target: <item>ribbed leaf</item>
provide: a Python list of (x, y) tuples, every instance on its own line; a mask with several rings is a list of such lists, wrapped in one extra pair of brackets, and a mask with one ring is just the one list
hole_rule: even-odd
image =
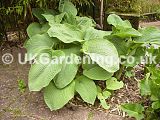
[(75, 87), (75, 82), (73, 81), (72, 83), (65, 87), (66, 88), (60, 89), (56, 88), (56, 87), (52, 81), (49, 85), (50, 86), (47, 86), (44, 90), (44, 98), (45, 102), (50, 109), (52, 110), (56, 110), (61, 108), (66, 104), (74, 97)]
[(39, 33), (41, 33), (41, 25), (39, 23), (33, 22), (35, 23), (32, 23), (28, 26), (27, 31), (27, 33), (30, 38), (35, 35)]
[(67, 43), (71, 43), (75, 41), (81, 42), (82, 40), (83, 42), (83, 33), (76, 27), (72, 25), (66, 24), (56, 24), (52, 26), (51, 27), (48, 31), (49, 36), (51, 37), (55, 37), (62, 41), (62, 42)]
[(27, 31), (27, 33), (30, 38), (35, 35), (37, 34), (41, 34), (46, 33), (49, 28), (49, 25), (48, 24), (44, 24), (42, 25), (38, 23), (34, 22), (35, 23), (32, 23), (28, 26)]
[(78, 26), (82, 26), (86, 28), (91, 27), (95, 27), (96, 25), (96, 24), (93, 19), (86, 17), (81, 17), (77, 16), (76, 18)]
[(140, 33), (136, 30), (133, 28), (132, 27), (129, 21), (125, 20), (124, 22), (118, 15), (112, 14), (108, 16), (107, 20), (109, 24), (113, 25), (116, 29), (113, 29), (113, 35), (118, 36), (122, 38), (131, 37), (136, 37), (141, 36), (141, 33)]
[(108, 72), (102, 68), (98, 66), (94, 67), (88, 70), (84, 70), (83, 73), (85, 76), (91, 79), (96, 80), (106, 80), (110, 78), (112, 78), (110, 77), (114, 74)]
[(137, 37), (142, 36), (142, 34), (133, 28), (124, 28), (126, 29), (122, 28), (121, 29), (114, 32), (113, 35), (123, 38), (125, 38), (129, 37), (127, 38), (132, 37)]
[(85, 33), (84, 40), (91, 40), (101, 38), (101, 39), (105, 36), (107, 36), (111, 34), (111, 33), (112, 32), (108, 31), (97, 30), (92, 27), (84, 29), (86, 30)]
[(75, 88), (76, 90), (80, 95), (85, 102), (92, 104), (94, 104), (96, 98), (97, 92), (97, 88), (94, 82), (95, 81), (93, 81), (90, 79), (84, 76), (82, 76), (78, 77), (75, 81), (76, 81), (76, 87)]
[(65, 14), (66, 13), (62, 13), (58, 15), (47, 14), (46, 12), (46, 14), (42, 14), (49, 23), (50, 27), (51, 26), (55, 24), (61, 23), (62, 20)]
[(55, 10), (51, 9), (47, 9), (37, 8), (33, 8), (32, 11), (33, 15), (38, 18), (39, 22), (41, 23), (45, 22), (45, 19), (43, 15), (41, 15), (45, 13), (55, 15), (57, 14)]
[(89, 55), (91, 57), (92, 61), (94, 61), (101, 67), (107, 71), (112, 73), (118, 70), (119, 68), (119, 62), (118, 53), (116, 49), (112, 43), (105, 39), (93, 39), (95, 40), (86, 41), (83, 45), (83, 51), (84, 53)]
[(160, 30), (158, 28), (154, 27), (150, 27), (146, 28), (140, 29), (140, 34), (141, 32), (142, 36), (137, 38), (136, 40), (135, 38), (136, 43), (147, 43), (156, 44), (160, 45)]
[(132, 27), (129, 21), (125, 20), (127, 21), (123, 21), (119, 16), (115, 14), (110, 14), (112, 15), (109, 15), (107, 19), (108, 23), (112, 25), (117, 28), (120, 27), (128, 28), (132, 28)]
[(41, 34), (43, 35), (38, 34), (36, 35), (35, 35), (28, 40), (25, 45), (25, 47), (27, 50), (27, 55), (26, 60), (28, 61), (34, 59), (40, 52), (41, 54), (41, 51), (49, 49), (51, 49), (56, 41), (58, 41), (54, 38), (51, 38), (47, 35), (49, 34)]
[(77, 15), (77, 10), (75, 6), (68, 0), (60, 0), (59, 7), (59, 11), (61, 12), (65, 12), (71, 14), (75, 16)]
[(128, 45), (124, 39), (117, 36), (107, 36), (104, 38), (109, 39), (109, 41), (113, 43), (116, 48), (120, 57), (120, 55), (125, 55), (126, 56), (128, 54), (129, 48), (133, 45), (128, 43)]
[[(64, 56), (64, 53), (61, 51), (57, 50), (52, 53), (52, 56), (49, 55), (51, 54), (45, 54), (45, 55), (40, 57), (37, 61), (39, 62), (32, 65), (30, 70), (29, 73), (29, 87), (30, 91), (39, 91), (44, 87), (48, 86), (51, 80), (60, 72), (62, 68), (62, 64), (60, 63), (56, 63), (60, 58)], [(47, 63), (42, 63), (46, 61), (47, 59)], [(53, 56), (56, 59), (52, 59)]]
[(63, 88), (65, 87), (72, 82), (76, 75), (78, 70), (78, 56), (77, 56), (74, 54), (73, 54), (69, 56), (73, 61), (74, 62), (70, 61), (72, 62), (66, 62), (68, 61), (67, 58), (63, 61), (63, 65), (61, 70), (57, 76), (57, 77), (54, 81), (57, 88)]

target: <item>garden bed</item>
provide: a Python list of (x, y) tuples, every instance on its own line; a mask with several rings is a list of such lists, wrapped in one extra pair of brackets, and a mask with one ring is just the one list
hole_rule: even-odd
[[(128, 78), (122, 78), (125, 85), (123, 88), (113, 93), (111, 99), (107, 100), (107, 103), (109, 103), (111, 107), (109, 110), (104, 110), (104, 109), (100, 107), (98, 102), (95, 103), (95, 106), (91, 106), (83, 102), (82, 101), (79, 96), (78, 96), (71, 100), (69, 104), (63, 109), (58, 112), (50, 112), (46, 105), (45, 105), (43, 100), (42, 93), (30, 93), (28, 90), (28, 86), (25, 90), (25, 93), (22, 94), (18, 89), (18, 80), (21, 79), (25, 81), (25, 82), (27, 86), (27, 76), (30, 65), (26, 64), (27, 65), (20, 65), (15, 61), (13, 64), (9, 65), (3, 65), (1, 60), (1, 63), (0, 61), (1, 85), (1, 94), (3, 94), (1, 97), (1, 115), (2, 120), (5, 119), (25, 119), (34, 120), (56, 118), (56, 120), (63, 120), (65, 115), (67, 119), (72, 119), (85, 120), (83, 119), (89, 116), (95, 116), (97, 119), (97, 116), (100, 120), (104, 120), (106, 117), (106, 120), (111, 119), (118, 120), (122, 120), (121, 116), (122, 117), (127, 119), (125, 120), (130, 120), (129, 118), (125, 117), (127, 115), (119, 109), (119, 105), (123, 103), (134, 102), (142, 102), (147, 105), (148, 100), (145, 99), (140, 96), (139, 88), (138, 88), (137, 84), (140, 79), (144, 78), (143, 73), (143, 69), (142, 67), (138, 67), (135, 69), (136, 77)], [(17, 53), (21, 53), (24, 54), (26, 50), (19, 48), (12, 47), (8, 48), (5, 48), (7, 46), (3, 46), (6, 50), (1, 50), (1, 55), (7, 52), (11, 52), (14, 53), (15, 58), (17, 58)], [(143, 26), (157, 26), (157, 23), (148, 23), (144, 24), (144, 23), (140, 25)], [(15, 40), (13, 40), (17, 42), (19, 41)], [(10, 33), (11, 34), (14, 32)], [(13, 35), (8, 35), (11, 36)], [(62, 115), (63, 112), (63, 117)], [(81, 115), (83, 114), (84, 116)]]
[[(27, 50), (28, 55), (32, 55), (26, 57), (28, 61), (35, 60), (34, 64), (31, 66), (28, 77), (28, 85), (26, 82), (25, 78), (21, 78), (19, 75), (26, 65), (18, 65), (16, 57), (20, 49), (18, 45), (18, 52), (10, 45), (9, 40), (6, 42), (11, 50), (11, 52), (4, 48), (1, 49), (1, 57), (2, 55), (1, 68), (8, 73), (2, 73), (2, 80), (8, 79), (6, 75), (11, 73), (9, 69), (13, 69), (15, 73), (12, 72), (12, 78), (15, 74), (17, 80), (18, 85), (15, 83), (18, 87), (16, 94), (20, 94), (22, 95), (30, 93), (36, 95), (35, 91), (40, 91), (37, 93), (45, 97), (40, 96), (36, 100), (31, 98), (31, 96), (25, 99), (32, 103), (39, 101), (43, 103), (37, 103), (42, 106), (38, 109), (47, 109), (46, 104), (50, 109), (50, 113), (53, 111), (58, 112), (66, 108), (72, 111), (76, 110), (78, 106), (82, 106), (88, 109), (100, 111), (105, 115), (109, 113), (115, 114), (124, 117), (128, 116), (124, 113), (126, 112), (130, 117), (134, 117), (138, 119), (148, 118), (148, 116), (154, 112), (153, 116), (159, 117), (159, 107), (155, 106), (159, 103), (159, 81), (157, 72), (160, 72), (156, 66), (159, 61), (159, 49), (154, 48), (154, 44), (159, 44), (160, 33), (159, 29), (152, 27), (137, 30), (133, 28), (129, 21), (125, 21), (115, 14), (109, 15), (107, 19), (108, 24), (112, 25), (112, 31), (95, 30), (95, 22), (90, 18), (77, 16), (77, 10), (71, 2), (67, 1), (65, 2), (61, 2), (59, 6), (59, 14), (55, 13), (55, 10), (47, 10), (41, 9), (43, 14), (39, 13), (40, 9), (36, 9), (33, 14), (39, 19), (39, 23), (33, 23), (27, 28), (27, 32), (29, 39), (25, 42), (24, 46)], [(8, 112), (10, 112), (16, 116), (26, 116), (27, 110), (13, 109), (10, 106), (17, 101), (18, 96), (13, 93), (16, 98), (2, 109), (2, 116)], [(150, 57), (150, 53), (156, 56), (155, 63), (148, 63), (141, 65), (141, 60), (147, 60), (146, 56)], [(14, 60), (15, 64), (4, 65), (10, 59), (4, 59), (6, 54), (8, 55), (13, 54), (11, 58), (15, 58)], [(80, 57), (81, 60), (86, 57), (90, 58), (90, 62), (83, 61), (77, 62)], [(95, 117), (91, 111), (87, 115), (87, 119)], [(66, 57), (76, 60), (69, 63), (66, 61)], [(134, 59), (131, 64), (128, 60), (131, 55)], [(0, 87), (8, 89), (9, 84), (6, 88), (7, 83), (5, 83)], [(59, 62), (55, 64), (55, 60), (62, 60), (62, 63)], [(9, 99), (11, 98), (3, 96), (2, 99), (5, 98)], [(11, 83), (11, 91), (14, 89)], [(133, 17), (139, 19), (138, 15)], [(126, 58), (121, 58), (121, 62), (119, 58), (123, 56)], [(21, 106), (27, 108), (26, 104)], [(44, 105), (43, 99), (44, 98), (46, 105)], [(52, 115), (49, 119), (55, 118)], [(31, 93), (27, 89), (34, 91)], [(67, 9), (69, 5), (71, 9)], [(110, 61), (112, 56), (112, 64)], [(152, 112), (147, 108), (151, 108)], [(9, 77), (10, 81), (14, 82)], [(23, 50), (23, 56), (25, 53)], [(127, 16), (123, 14), (122, 16)], [(138, 26), (133, 26), (138, 28)], [(2, 91), (3, 93), (7, 91)], [(33, 100), (35, 101), (31, 101), (29, 99)]]

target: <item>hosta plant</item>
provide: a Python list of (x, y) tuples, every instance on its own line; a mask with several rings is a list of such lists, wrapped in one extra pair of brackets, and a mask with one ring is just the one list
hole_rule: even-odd
[[(123, 87), (123, 82), (119, 82), (116, 78), (112, 77), (115, 72), (119, 70), (119, 63), (118, 52), (114, 44), (104, 37), (111, 34), (111, 32), (103, 31), (95, 29), (95, 22), (90, 18), (77, 16), (77, 10), (72, 3), (66, 0), (67, 1), (60, 1), (58, 11), (47, 9), (48, 10), (40, 9), (34, 9), (33, 14), (39, 19), (39, 23), (35, 22), (28, 26), (27, 31), (29, 38), (25, 43), (25, 47), (27, 50), (27, 55), (26, 60), (34, 60), (29, 72), (29, 79), (28, 83), (30, 91), (38, 91), (43, 90), (44, 95), (44, 99), (46, 103), (51, 110), (56, 110), (61, 108), (71, 100), (75, 96), (73, 95), (79, 94), (84, 101), (90, 104), (94, 104), (97, 97), (100, 101), (102, 106), (107, 109), (109, 108), (105, 101), (110, 95), (112, 90), (116, 90)], [(106, 90), (101, 88), (95, 82), (95, 81), (102, 81), (107, 84)], [(110, 58), (114, 59), (110, 62), (105, 60)], [(86, 59), (85, 61), (82, 59)]]

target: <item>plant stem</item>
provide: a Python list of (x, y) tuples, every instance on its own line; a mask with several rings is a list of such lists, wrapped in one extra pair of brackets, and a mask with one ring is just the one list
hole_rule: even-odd
[(101, 4), (100, 9), (100, 25), (103, 30), (103, 13), (104, 11), (103, 12), (104, 6), (103, 8), (104, 4), (103, 5), (104, 1), (102, 0), (100, 0)]
[(115, 77), (116, 75), (117, 80), (119, 80), (121, 78), (123, 71), (125, 67), (124, 65), (121, 65), (119, 70), (116, 74)]

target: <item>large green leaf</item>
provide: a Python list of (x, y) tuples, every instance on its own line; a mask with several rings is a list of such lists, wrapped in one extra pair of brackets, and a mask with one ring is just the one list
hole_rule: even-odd
[[(65, 87), (72, 82), (76, 75), (78, 70), (78, 56), (77, 56), (74, 54), (73, 54), (69, 56), (65, 56), (69, 58), (67, 58), (63, 61), (63, 65), (61, 70), (58, 74), (55, 80), (54, 81), (57, 88), (63, 88)], [(72, 61), (68, 61), (68, 59), (74, 60)]]
[(142, 36), (142, 34), (133, 28), (123, 28), (119, 30), (113, 32), (113, 35), (123, 38), (126, 38), (129, 37), (127, 38), (132, 37), (137, 37)]
[(108, 72), (102, 68), (98, 66), (92, 68), (91, 69), (85, 70), (83, 72), (84, 75), (89, 78), (95, 80), (106, 80), (110, 78), (112, 78), (110, 77), (114, 74)]
[[(68, 24), (77, 26), (76, 16), (72, 15), (73, 14), (66, 13), (64, 19), (63, 23), (68, 23)], [(78, 27), (79, 27), (79, 26), (78, 25)]]
[(141, 32), (142, 36), (137, 38), (138, 39), (134, 39), (136, 43), (147, 43), (156, 44), (160, 45), (160, 29), (159, 29), (155, 27), (150, 27), (146, 28), (140, 29), (140, 34)]
[(55, 15), (57, 14), (55, 10), (51, 9), (47, 9), (37, 8), (33, 8), (32, 11), (33, 15), (38, 18), (39, 22), (41, 23), (45, 22), (45, 19), (43, 15), (41, 15), (45, 13)]
[(132, 26), (129, 21), (125, 20), (127, 21), (123, 21), (119, 16), (115, 14), (112, 14), (108, 16), (107, 21), (107, 22), (117, 28), (121, 27), (126, 28), (132, 28)]
[(107, 71), (112, 73), (118, 70), (119, 68), (119, 62), (118, 53), (115, 47), (112, 43), (105, 39), (93, 39), (95, 40), (86, 41), (83, 45), (83, 52), (91, 57), (92, 61), (94, 61), (101, 67)]
[(59, 11), (61, 12), (65, 12), (71, 14), (75, 16), (77, 15), (77, 10), (75, 6), (68, 0), (60, 0), (59, 7)]
[(25, 45), (25, 47), (27, 50), (27, 55), (26, 60), (28, 60), (28, 61), (33, 59), (40, 53), (44, 50), (51, 49), (52, 49), (53, 46), (56, 41), (57, 41), (56, 38), (51, 38), (47, 35), (49, 34), (39, 34), (35, 35), (28, 40)]
[(41, 33), (41, 25), (39, 23), (33, 22), (35, 23), (32, 23), (28, 26), (27, 31), (28, 36), (31, 37), (39, 33)]
[(95, 28), (91, 27), (85, 29), (85, 33), (84, 40), (91, 40), (101, 38), (101, 39), (105, 36), (107, 36), (111, 34), (111, 32), (109, 31), (96, 30)]
[(46, 12), (46, 14), (42, 14), (49, 23), (50, 26), (54, 26), (54, 24), (58, 24), (62, 22), (63, 16), (64, 18), (65, 13), (62, 13), (58, 15), (47, 14)]
[(124, 39), (117, 36), (114, 36), (111, 35), (104, 37), (109, 40), (109, 41), (113, 43), (117, 50), (120, 56), (121, 55), (125, 55), (125, 57), (128, 53), (129, 47), (130, 49), (130, 44), (127, 43)]
[(117, 90), (121, 88), (123, 88), (124, 84), (121, 80), (120, 82), (118, 81), (117, 80), (117, 79), (113, 77), (114, 78), (111, 78), (106, 81), (106, 85), (107, 87), (106, 88), (110, 90)]
[(44, 24), (42, 25), (38, 23), (34, 22), (35, 23), (32, 23), (28, 26), (27, 31), (27, 33), (30, 38), (37, 34), (43, 34), (47, 32), (49, 28), (49, 25), (48, 24)]
[(86, 17), (81, 17), (77, 16), (76, 19), (78, 26), (81, 26), (85, 28), (91, 27), (95, 27), (96, 25), (96, 24), (93, 19)]
[(107, 20), (109, 24), (113, 25), (116, 29), (113, 29), (113, 35), (118, 36), (123, 38), (130, 37), (136, 37), (141, 36), (141, 33), (140, 33), (136, 30), (133, 28), (132, 27), (132, 26), (129, 21), (125, 20), (124, 22), (118, 15), (112, 14), (110, 15), (109, 15)]
[(97, 88), (93, 80), (90, 79), (84, 76), (82, 76), (78, 77), (75, 81), (76, 81), (76, 87), (75, 88), (76, 90), (80, 95), (85, 102), (92, 104), (94, 104), (97, 94)]
[(143, 113), (144, 109), (142, 106), (142, 105), (135, 103), (137, 104), (133, 104), (129, 103), (127, 104), (121, 105), (121, 109), (125, 112), (127, 112), (127, 113), (130, 117), (134, 117), (138, 120), (140, 120), (144, 118), (144, 117)]
[(38, 19), (40, 22), (44, 22), (45, 20), (45, 19), (42, 15), (44, 12), (44, 10), (40, 8), (33, 8), (32, 11), (33, 15), (38, 18)]
[(83, 70), (88, 70), (94, 67), (98, 66), (95, 62), (94, 63), (88, 55), (87, 55), (83, 56), (82, 60), (83, 58), (82, 65)]
[(62, 51), (58, 50), (54, 51), (53, 51), (52, 55), (45, 53), (47, 54), (42, 55), (38, 58), (37, 63), (36, 63), (32, 65), (30, 70), (29, 73), (29, 87), (30, 91), (39, 91), (44, 87), (48, 86), (51, 80), (60, 72), (62, 68), (62, 64), (61, 63), (57, 63), (60, 62), (57, 60), (62, 59), (63, 56), (64, 58), (64, 53)]
[(76, 27), (72, 25), (66, 24), (56, 24), (52, 26), (51, 27), (48, 31), (49, 36), (51, 37), (55, 37), (62, 41), (62, 42), (67, 43), (71, 43), (75, 41), (81, 42), (82, 40), (83, 42), (83, 34), (81, 30), (80, 30)]
[(44, 90), (44, 98), (45, 102), (50, 109), (52, 110), (56, 110), (61, 108), (66, 104), (74, 97), (75, 87), (75, 82), (73, 81), (72, 83), (65, 87), (66, 88), (60, 89), (56, 88), (56, 87), (52, 81), (49, 85), (50, 86), (47, 86)]

